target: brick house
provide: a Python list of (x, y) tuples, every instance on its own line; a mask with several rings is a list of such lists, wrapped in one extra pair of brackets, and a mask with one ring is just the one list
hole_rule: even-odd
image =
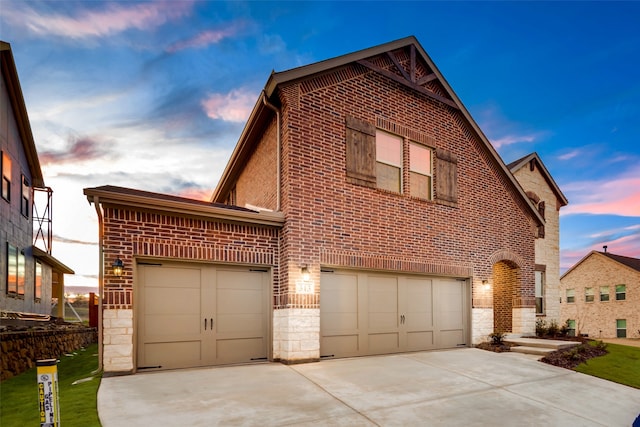
[[(84, 189), (89, 201), (95, 205), (100, 225), (103, 360), (105, 371), (133, 371), (266, 360), (296, 363), (339, 357), (471, 346), (496, 329), (517, 334), (534, 333), (536, 316), (536, 244), (546, 223), (535, 197), (531, 197), (506, 166), (417, 40), (410, 37), (270, 76), (250, 116), (210, 203), (112, 186)], [(552, 181), (531, 190), (557, 208), (567, 202)], [(546, 170), (536, 156), (532, 160), (545, 180)], [(123, 264), (122, 275), (113, 274), (112, 265)], [(550, 271), (557, 261), (545, 260)]]
[[(51, 314), (52, 298), (62, 300), (64, 292), (64, 275), (75, 272), (51, 255), (51, 212), (49, 206), (52, 190), (45, 185), (10, 44), (0, 41), (0, 60), (2, 76), (0, 92), (0, 165), (2, 176), (0, 204), (0, 319), (46, 319)], [(43, 195), (44, 204), (40, 204), (40, 216), (34, 206), (35, 194)], [(63, 305), (59, 304), (58, 316), (63, 316)], [(34, 239), (34, 225), (38, 226)]]
[(531, 201), (537, 208), (546, 223), (538, 228), (538, 233), (535, 243), (535, 281), (536, 317), (549, 322), (554, 321), (560, 324), (560, 309), (560, 268), (559, 261), (560, 257), (559, 240), (559, 215), (561, 207), (566, 206), (568, 201), (554, 180), (537, 153), (532, 153), (508, 164), (508, 167), (525, 191)]
[(594, 338), (640, 338), (640, 268), (640, 259), (607, 253), (605, 245), (605, 252), (592, 251), (560, 277), (561, 306), (560, 313), (562, 321), (568, 320), (571, 329), (577, 334), (585, 334)]

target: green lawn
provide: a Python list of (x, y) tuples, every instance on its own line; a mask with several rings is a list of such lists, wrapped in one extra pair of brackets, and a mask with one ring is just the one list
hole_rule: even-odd
[(608, 344), (606, 349), (610, 352), (606, 355), (591, 359), (575, 368), (576, 371), (608, 380), (640, 389), (640, 348), (615, 344)]
[[(58, 371), (60, 410), (60, 417), (61, 425), (68, 427), (85, 427), (100, 426), (97, 411), (97, 393), (100, 382), (100, 375), (88, 381), (73, 385), (75, 381), (91, 377), (91, 372), (98, 368), (97, 344), (93, 344), (84, 351), (78, 350), (73, 357), (63, 355), (59, 358)], [(23, 427), (40, 425), (38, 411), (39, 411), (36, 367), (16, 377), (11, 378), (0, 383), (0, 427)]]

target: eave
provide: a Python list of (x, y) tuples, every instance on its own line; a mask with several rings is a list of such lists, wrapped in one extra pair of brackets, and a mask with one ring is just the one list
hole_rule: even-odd
[(66, 274), (75, 274), (74, 270), (73, 270), (64, 264), (48, 253), (35, 246), (32, 246), (32, 253), (35, 258), (40, 260), (44, 263), (52, 267), (53, 270), (59, 273)]
[(279, 227), (284, 224), (284, 215), (280, 212), (269, 212), (265, 211), (257, 212), (245, 209), (241, 210), (213, 205), (209, 203), (191, 199), (175, 197), (168, 198), (164, 195), (117, 187), (98, 187), (96, 188), (85, 188), (83, 192), (90, 203), (105, 205), (123, 206), (195, 217), (213, 219), (241, 223)]
[(543, 177), (556, 196), (560, 206), (565, 206), (568, 204), (568, 200), (562, 192), (549, 172), (537, 153), (534, 152), (509, 164), (508, 167), (514, 174), (520, 169), (531, 161), (535, 161)]

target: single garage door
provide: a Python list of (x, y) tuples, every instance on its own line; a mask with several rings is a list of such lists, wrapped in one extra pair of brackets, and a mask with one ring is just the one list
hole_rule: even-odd
[(148, 264), (138, 263), (138, 279), (137, 363), (138, 369), (169, 369), (222, 364), (242, 363), (267, 359), (268, 352), (269, 274), (266, 270), (235, 267), (192, 264)]
[(469, 298), (467, 281), (447, 278), (351, 271), (336, 271), (323, 269), (320, 288), (321, 326), (321, 357), (345, 357), (460, 347), (468, 345)]

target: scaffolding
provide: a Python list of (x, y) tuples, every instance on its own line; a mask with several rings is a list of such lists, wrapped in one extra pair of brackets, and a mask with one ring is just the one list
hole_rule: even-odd
[(39, 247), (50, 255), (52, 252), (52, 197), (53, 190), (49, 187), (43, 187), (41, 188), (33, 187), (33, 212), (34, 240), (33, 245)]

